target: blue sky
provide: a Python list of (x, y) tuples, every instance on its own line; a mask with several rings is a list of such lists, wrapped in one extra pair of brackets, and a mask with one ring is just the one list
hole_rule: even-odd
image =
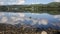
[(16, 5), (27, 4), (46, 4), (52, 2), (60, 2), (60, 0), (0, 0), (0, 5), (14, 5), (12, 4)]
[(55, 1), (53, 0), (26, 0), (25, 3), (28, 4), (39, 4), (40, 3), (45, 4)]

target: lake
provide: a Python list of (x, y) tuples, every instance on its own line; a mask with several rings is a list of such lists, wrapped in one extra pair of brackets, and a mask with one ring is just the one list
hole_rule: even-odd
[[(41, 26), (45, 25), (45, 26), (49, 27), (49, 26), (53, 27), (52, 25), (57, 26), (59, 26), (60, 28), (60, 15), (53, 15), (46, 13), (19, 13), (15, 12), (17, 13), (11, 12), (0, 12), (0, 23), (6, 23), (14, 25), (15, 24), (28, 25), (30, 25), (36, 27), (40, 27), (41, 24)], [(47, 26), (47, 25), (48, 25), (48, 26)]]

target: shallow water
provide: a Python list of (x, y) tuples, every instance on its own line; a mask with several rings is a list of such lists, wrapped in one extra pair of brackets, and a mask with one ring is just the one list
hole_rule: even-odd
[[(57, 23), (57, 26), (60, 26), (60, 14), (59, 16), (57, 15), (51, 15), (47, 13), (40, 13), (42, 14), (36, 13), (20, 13), (8, 12), (0, 12), (0, 23), (4, 23), (13, 24), (19, 24), (19, 23), (23, 25), (26, 24), (27, 25), (31, 25), (35, 26), (36, 24), (36, 27), (40, 25), (49, 25), (50, 27), (51, 24), (56, 25)], [(59, 19), (58, 20), (58, 18), (59, 18)]]

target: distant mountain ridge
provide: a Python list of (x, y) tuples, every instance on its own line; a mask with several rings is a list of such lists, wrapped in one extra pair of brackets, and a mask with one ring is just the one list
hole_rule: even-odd
[(56, 14), (60, 14), (59, 10), (60, 12), (60, 2), (50, 2), (52, 3), (44, 4), (37, 4), (25, 5), (10, 5), (4, 6), (0, 6), (0, 12), (3, 12), (1, 11), (6, 12), (25, 12), (38, 13), (43, 13)]

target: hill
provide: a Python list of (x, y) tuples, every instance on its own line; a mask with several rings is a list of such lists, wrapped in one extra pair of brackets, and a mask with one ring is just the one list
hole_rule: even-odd
[(60, 12), (60, 2), (50, 2), (52, 3), (44, 4), (37, 4), (25, 5), (10, 5), (4, 6), (0, 6), (0, 11), (13, 12), (26, 12), (39, 13), (45, 13), (56, 14), (60, 14), (59, 10)]

